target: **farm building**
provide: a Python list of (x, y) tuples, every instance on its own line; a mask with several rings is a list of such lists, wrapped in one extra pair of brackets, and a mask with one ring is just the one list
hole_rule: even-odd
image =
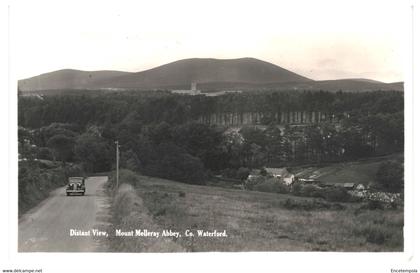
[(273, 177), (282, 179), (285, 184), (287, 185), (291, 185), (295, 180), (296, 179), (294, 174), (290, 173), (286, 168), (266, 168), (267, 173), (273, 176)]
[(304, 178), (300, 178), (298, 179), (300, 183), (301, 182), (307, 184), (316, 184), (321, 183), (319, 182), (321, 181), (310, 178), (308, 179)]
[(337, 187), (341, 187), (347, 189), (354, 189), (355, 187), (355, 183), (335, 183), (337, 184), (333, 184)]
[(363, 184), (359, 184), (356, 186), (356, 190), (365, 190), (366, 188)]

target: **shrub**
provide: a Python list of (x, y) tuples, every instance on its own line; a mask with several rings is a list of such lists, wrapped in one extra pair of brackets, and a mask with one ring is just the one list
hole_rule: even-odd
[(120, 178), (121, 182), (127, 183), (132, 185), (135, 186), (140, 180), (138, 176), (135, 172), (129, 170), (125, 170), (123, 169), (119, 171)]
[(288, 193), (289, 191), (288, 187), (275, 178), (271, 178), (264, 181), (253, 186), (253, 190), (265, 192), (278, 193)]
[(261, 168), (260, 171), (260, 175), (265, 176), (269, 175), (268, 174), (267, 170), (265, 168)]
[(333, 187), (325, 188), (321, 188), (314, 185), (306, 185), (299, 183), (293, 183), (291, 190), (292, 194), (297, 196), (314, 197), (319, 197), (331, 202), (347, 202), (354, 201), (353, 197), (348, 193), (346, 189), (342, 188)]
[(322, 193), (322, 189), (316, 186), (312, 185), (303, 185), (301, 189), (301, 194), (302, 196), (311, 197), (323, 197)]
[(292, 183), (291, 192), (292, 194), (297, 196), (301, 196), (303, 194), (301, 194), (303, 186), (302, 184), (298, 183), (294, 183), (293, 185)]
[(265, 178), (260, 176), (249, 179), (246, 180), (244, 185), (245, 189), (252, 190), (254, 189), (255, 185), (262, 183), (265, 181)]
[[(119, 185), (121, 185), (124, 183), (129, 184), (133, 186), (136, 186), (137, 183), (139, 183), (140, 179), (138, 175), (134, 172), (130, 170), (124, 169), (120, 169), (119, 172)], [(114, 188), (116, 185), (116, 172), (113, 172), (110, 179), (109, 180), (108, 186), (112, 188)]]
[(222, 176), (226, 178), (230, 178), (235, 179), (237, 174), (236, 170), (231, 168), (227, 168), (227, 169), (222, 170), (221, 175), (222, 173)]
[(34, 163), (26, 164), (28, 163), (19, 164), (18, 185), (18, 214), (20, 215), (36, 205), (49, 195), (50, 191), (66, 184), (66, 176), (63, 168), (62, 167), (51, 169), (40, 168), (38, 164)]
[(351, 197), (346, 190), (347, 189), (342, 188), (332, 187), (331, 188), (327, 188), (322, 191), (322, 196), (325, 200), (333, 202), (348, 202), (351, 198)]
[(366, 205), (365, 205), (361, 207), (366, 209), (373, 210), (377, 210), (375, 209), (383, 210), (384, 208), (383, 204), (381, 204), (383, 203), (377, 200), (369, 200)]
[(245, 180), (249, 175), (250, 174), (250, 170), (249, 169), (244, 167), (240, 167), (237, 171), (236, 174), (236, 178), (241, 180)]
[(222, 170), (221, 174), (222, 174), (223, 177), (232, 179), (243, 180), (247, 179), (250, 173), (250, 171), (249, 169), (244, 167), (240, 167), (240, 168), (236, 170), (236, 169), (229, 168)]
[(306, 185), (299, 183), (294, 183), (292, 186), (291, 190), (292, 194), (296, 195), (296, 196), (315, 197), (323, 197), (323, 193), (321, 192), (324, 190), (314, 185)]

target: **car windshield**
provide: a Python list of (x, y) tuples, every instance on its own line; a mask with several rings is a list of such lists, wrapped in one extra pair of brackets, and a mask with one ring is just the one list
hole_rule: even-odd
[(69, 178), (69, 184), (83, 184), (83, 178)]

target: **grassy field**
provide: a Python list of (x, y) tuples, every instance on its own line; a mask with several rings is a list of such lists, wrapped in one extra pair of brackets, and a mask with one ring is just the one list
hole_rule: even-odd
[(372, 158), (357, 161), (340, 163), (330, 164), (326, 166), (316, 167), (307, 167), (303, 168), (295, 167), (292, 171), (300, 177), (303, 178), (313, 178), (326, 183), (357, 183), (366, 184), (373, 183), (375, 180), (376, 173), (381, 163), (387, 160), (393, 160), (399, 162), (403, 162), (403, 154), (396, 154), (387, 156)]
[[(226, 230), (228, 238), (185, 237), (171, 239), (176, 246), (163, 251), (178, 251), (182, 249), (186, 251), (371, 251), (403, 251), (403, 227), (404, 221), (402, 208), (391, 210), (375, 210), (359, 209), (363, 204), (358, 203), (334, 204), (310, 198), (304, 198), (287, 195), (190, 185), (167, 180), (142, 176), (130, 177), (132, 187), (140, 201), (136, 201), (138, 213), (147, 214), (147, 222), (138, 221), (135, 225), (141, 225), (141, 228), (168, 229), (179, 231), (183, 236), (186, 229), (195, 230)], [(139, 243), (137, 248), (128, 251), (150, 251)], [(117, 251), (125, 251), (122, 247)]]

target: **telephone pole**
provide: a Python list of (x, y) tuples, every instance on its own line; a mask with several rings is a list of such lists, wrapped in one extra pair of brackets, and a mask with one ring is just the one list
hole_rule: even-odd
[(116, 189), (118, 189), (119, 185), (119, 146), (118, 141), (119, 140), (115, 141), (116, 147)]

